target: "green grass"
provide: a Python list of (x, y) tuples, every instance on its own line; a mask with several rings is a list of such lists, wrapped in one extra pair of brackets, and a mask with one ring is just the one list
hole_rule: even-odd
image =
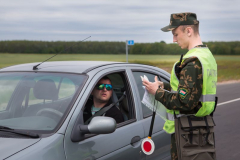
[[(240, 80), (240, 56), (215, 56), (218, 66), (218, 82), (232, 80)], [(139, 63), (146, 64), (158, 67), (170, 72), (174, 62), (175, 62), (179, 59), (180, 55), (129, 55), (128, 60), (131, 63)], [(50, 60), (51, 61), (72, 61), (72, 60), (76, 61), (81, 60), (86, 61), (90, 61), (94, 60), (99, 61), (113, 61), (126, 62), (126, 55), (120, 55), (98, 54), (60, 54)], [(0, 68), (18, 64), (36, 62), (41, 62), (47, 59), (52, 56), (54, 55), (52, 54), (0, 54)]]

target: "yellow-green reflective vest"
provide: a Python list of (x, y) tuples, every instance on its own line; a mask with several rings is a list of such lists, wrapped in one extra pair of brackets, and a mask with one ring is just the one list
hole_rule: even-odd
[[(201, 102), (202, 106), (199, 110), (195, 115), (195, 116), (200, 117), (207, 116), (205, 115), (210, 115), (214, 109), (215, 103), (216, 90), (217, 76), (217, 65), (215, 59), (212, 54), (210, 50), (206, 47), (202, 47), (200, 48), (194, 48), (188, 51), (183, 57), (183, 59), (189, 58), (192, 57), (197, 57), (201, 63), (202, 67), (203, 81), (202, 95), (199, 101)], [(167, 116), (168, 120), (165, 123), (163, 128), (167, 133), (171, 134), (175, 132), (174, 117), (174, 111), (172, 110), (168, 110), (167, 108), (168, 118)], [(179, 62), (176, 62), (173, 67), (171, 74), (170, 84), (173, 91), (173, 92), (177, 92), (179, 83), (179, 81), (176, 75), (175, 70), (175, 65)], [(175, 111), (175, 114), (179, 114), (179, 111)]]

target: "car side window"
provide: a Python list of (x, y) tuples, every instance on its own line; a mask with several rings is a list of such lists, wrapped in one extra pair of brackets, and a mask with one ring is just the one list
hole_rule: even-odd
[(170, 83), (168, 79), (167, 81), (166, 79), (161, 77), (160, 81)]
[[(132, 100), (130, 92), (127, 86), (126, 77), (124, 73), (125, 72), (117, 72), (119, 73), (114, 73), (106, 75), (105, 75), (99, 79), (98, 80), (93, 88), (89, 97), (85, 105), (83, 114), (84, 124), (88, 123), (89, 119), (100, 111), (100, 114), (102, 109), (107, 107), (111, 104), (116, 103), (112, 108), (106, 111), (103, 115), (104, 116), (110, 117), (115, 119), (117, 123), (121, 123), (129, 120), (135, 117), (134, 112), (132, 106)], [(112, 86), (111, 95), (110, 99), (107, 102), (103, 107), (98, 110), (95, 108), (94, 103), (94, 98), (96, 99), (101, 98), (98, 93), (96, 95), (96, 92), (102, 93), (104, 89), (106, 93), (107, 92), (109, 91), (105, 90), (105, 85), (103, 90), (97, 89), (96, 85), (103, 82), (107, 82), (109, 80), (105, 81), (106, 80), (102, 81), (106, 77), (111, 80), (110, 81)], [(126, 96), (122, 96), (125, 92)], [(95, 110), (97, 111), (93, 111), (93, 109)], [(119, 102), (117, 101), (120, 100)]]
[[(135, 79), (137, 87), (138, 87), (139, 94), (142, 101), (143, 96), (145, 92), (144, 88), (143, 87), (142, 81), (140, 76), (142, 76), (143, 78), (144, 75), (148, 77), (148, 79), (150, 82), (154, 82), (155, 80), (155, 76), (158, 76), (151, 73), (137, 71), (133, 71), (133, 75)], [(142, 103), (141, 102), (142, 107), (143, 117), (145, 118), (150, 116), (151, 114), (152, 116), (153, 111), (148, 108), (147, 106)]]

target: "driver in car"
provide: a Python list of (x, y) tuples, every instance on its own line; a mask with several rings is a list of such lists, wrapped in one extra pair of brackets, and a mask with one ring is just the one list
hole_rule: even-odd
[[(84, 120), (85, 122), (89, 119), (95, 114), (105, 107), (106, 107), (112, 104), (113, 103), (111, 99), (112, 93), (113, 88), (111, 84), (111, 80), (107, 77), (106, 76), (99, 80), (99, 81), (97, 84), (94, 88), (91, 94), (92, 95), (92, 99), (89, 99), (85, 107), (84, 112)], [(123, 115), (119, 109), (114, 105), (108, 110), (104, 113), (100, 115), (103, 116), (110, 117), (114, 119), (115, 119), (116, 123), (120, 123), (124, 121)]]

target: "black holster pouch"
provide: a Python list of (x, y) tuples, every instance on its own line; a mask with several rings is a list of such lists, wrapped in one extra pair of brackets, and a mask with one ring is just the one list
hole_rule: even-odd
[(179, 117), (177, 118), (175, 114), (175, 134), (177, 149), (178, 156), (178, 160), (215, 160), (216, 158), (215, 142), (214, 133), (214, 128), (215, 124), (212, 116), (198, 117), (190, 115), (191, 116), (185, 116)]

